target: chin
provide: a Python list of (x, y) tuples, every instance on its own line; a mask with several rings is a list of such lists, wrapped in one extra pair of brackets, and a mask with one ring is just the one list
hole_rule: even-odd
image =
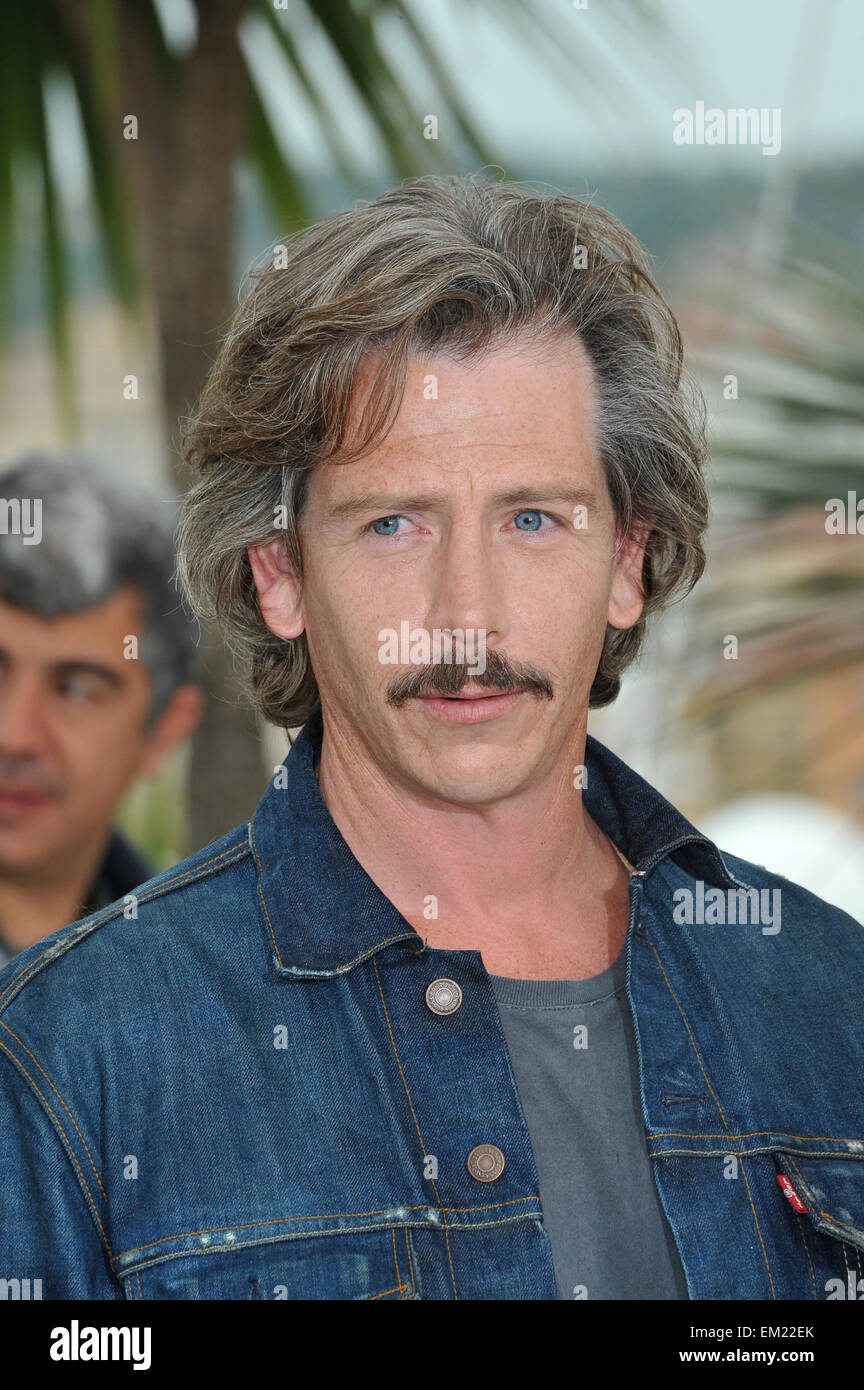
[(13, 875), (23, 873), (31, 874), (51, 862), (53, 846), (42, 847), (33, 844), (32, 837), (19, 836), (9, 837), (0, 834), (0, 875)]
[(410, 769), (411, 774), (422, 784), (429, 794), (449, 802), (468, 806), (492, 803), (510, 795), (521, 786), (531, 772), (530, 760), (526, 758), (524, 748), (520, 748), (518, 754), (512, 747), (483, 747), (442, 750), (435, 757), (431, 768), (425, 759)]

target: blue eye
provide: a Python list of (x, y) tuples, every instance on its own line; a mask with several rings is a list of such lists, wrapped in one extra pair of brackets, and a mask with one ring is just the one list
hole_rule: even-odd
[[(371, 528), (377, 535), (386, 536), (392, 536), (398, 534), (398, 523), (402, 519), (399, 515), (394, 515), (389, 517), (380, 518), (371, 523)], [(395, 525), (395, 529), (390, 529), (382, 530), (377, 528), (384, 527), (390, 528)]]
[[(535, 532), (541, 530), (541, 521), (544, 514), (538, 511), (528, 510), (523, 510), (518, 513), (515, 519), (518, 529)], [(519, 523), (520, 518), (528, 518), (530, 524), (526, 526), (520, 526)]]

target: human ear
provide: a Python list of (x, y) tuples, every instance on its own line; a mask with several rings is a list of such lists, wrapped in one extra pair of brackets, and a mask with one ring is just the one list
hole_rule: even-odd
[(304, 631), (305, 625), (302, 608), (300, 581), (289, 559), (283, 538), (278, 538), (259, 546), (246, 548), (258, 594), (262, 617), (268, 628), (278, 636), (288, 639), (296, 638)]
[(169, 752), (195, 731), (203, 714), (204, 698), (201, 689), (193, 683), (184, 683), (175, 689), (148, 736), (144, 754), (138, 770), (142, 775), (154, 775)]
[(641, 615), (644, 605), (643, 570), (645, 550), (652, 528), (650, 523), (634, 525), (626, 537), (616, 532), (616, 557), (606, 621), (613, 627), (624, 630), (633, 627)]

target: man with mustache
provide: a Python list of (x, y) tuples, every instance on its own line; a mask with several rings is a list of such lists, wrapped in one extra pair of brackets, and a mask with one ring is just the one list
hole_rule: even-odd
[(166, 753), (196, 727), (202, 695), (190, 679), (194, 648), (188, 619), (181, 613), (173, 585), (173, 518), (165, 503), (147, 491), (118, 484), (92, 465), (30, 454), (0, 472), (0, 493), (10, 514), (39, 517), (39, 528), (5, 529), (0, 541), (0, 965), (62, 926), (122, 898), (153, 873), (112, 823), (119, 801), (137, 776), (155, 773)]
[[(706, 512), (702, 408), (682, 374), (680, 334), (637, 242), (614, 217), (574, 199), (486, 179), (419, 179), (303, 231), (261, 268), (234, 320), (184, 441), (196, 477), (179, 532), (179, 569), (196, 612), (217, 617), (265, 719), (298, 735), (251, 820), (140, 889), (134, 925), (116, 905), (30, 951), (0, 983), (0, 1257), (55, 1298), (409, 1300), (824, 1299), (864, 1247), (864, 1103), (847, 1079), (864, 1061), (855, 988), (864, 976), (864, 941), (857, 922), (768, 870), (724, 854), (662, 796), (587, 733), (589, 709), (612, 701), (644, 635), (646, 618), (699, 579)], [(782, 931), (757, 917), (764, 890), (782, 892)], [(67, 1036), (85, 1029), (89, 1047), (72, 1058), (56, 1038), (62, 1016)], [(412, 643), (394, 672), (388, 636), (404, 626)], [(695, 898), (712, 906), (697, 925), (678, 909)]]

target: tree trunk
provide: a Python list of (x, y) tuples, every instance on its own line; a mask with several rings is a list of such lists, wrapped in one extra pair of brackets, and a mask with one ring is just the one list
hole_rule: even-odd
[[(235, 300), (234, 243), (237, 218), (234, 172), (244, 133), (246, 72), (237, 34), (238, 21), (247, 8), (245, 0), (208, 0), (198, 5), (198, 38), (177, 84), (165, 83), (151, 38), (138, 5), (118, 5), (120, 66), (117, 96), (123, 108), (115, 117), (117, 155), (133, 201), (147, 283), (156, 306), (169, 472), (177, 492), (184, 492), (189, 481), (178, 452), (181, 420), (194, 406)], [(267, 778), (255, 714), (243, 697), (230, 658), (216, 634), (202, 625), (201, 681), (207, 697), (205, 717), (193, 740), (189, 784), (189, 849), (196, 850), (249, 816), (263, 793)], [(138, 140), (122, 139), (122, 118), (130, 114), (138, 118)]]

